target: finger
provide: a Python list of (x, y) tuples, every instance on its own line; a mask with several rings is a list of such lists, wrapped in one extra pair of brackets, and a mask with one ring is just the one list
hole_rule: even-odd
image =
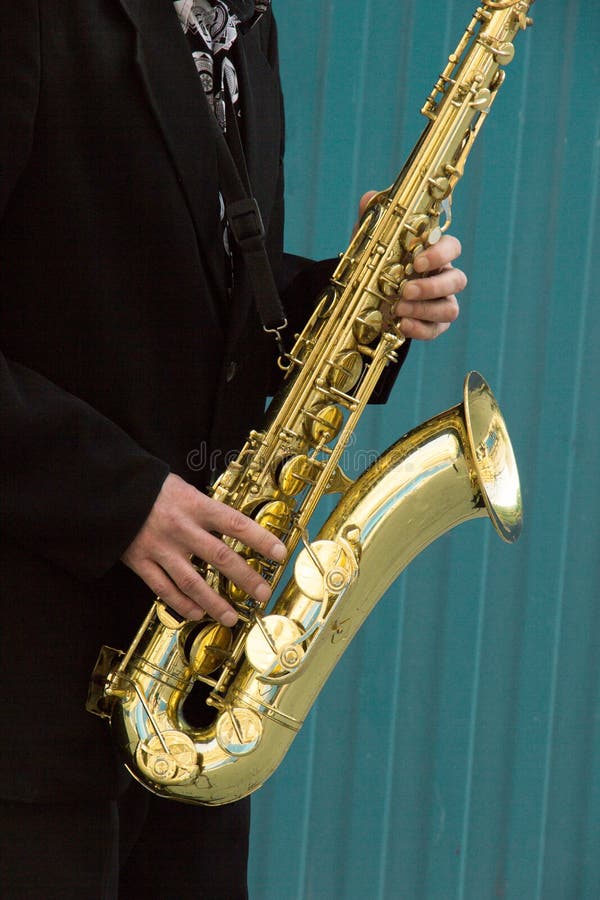
[[(153, 584), (153, 589), (159, 588), (158, 595), (163, 600), (178, 611), (187, 610), (181, 613), (188, 616), (190, 610), (194, 611), (193, 618), (198, 618), (196, 610), (204, 610), (216, 620), (229, 627), (237, 621), (237, 613), (231, 605), (205, 581), (188, 559), (184, 557), (173, 556), (163, 561), (159, 560), (158, 567), (163, 574), (159, 584)], [(267, 584), (267, 592), (271, 593)]]
[[(208, 532), (200, 532), (196, 540), (190, 547), (190, 552), (198, 559), (207, 563), (262, 605), (267, 603), (271, 595), (271, 588), (263, 577), (247, 561), (224, 542)], [(159, 553), (154, 558), (184, 594), (200, 604), (206, 604), (206, 582), (190, 563), (187, 553), (181, 554), (177, 552)]]
[[(209, 533), (204, 533), (198, 542), (192, 549), (195, 556), (209, 564), (244, 591), (262, 604), (266, 604), (271, 595), (271, 588), (265, 580), (240, 554), (236, 552), (223, 541)], [(180, 581), (172, 572), (171, 567), (167, 565), (167, 569), (174, 579), (180, 586), (187, 593)], [(177, 557), (174, 565), (175, 571), (180, 571), (181, 558)], [(187, 573), (184, 567), (184, 575)]]
[(445, 234), (439, 241), (417, 255), (414, 260), (414, 268), (417, 273), (421, 273), (441, 268), (459, 257), (461, 253), (462, 248), (459, 240), (453, 236)]
[[(186, 619), (196, 621), (201, 620), (205, 614), (205, 610), (190, 598), (181, 592), (161, 567), (151, 560), (147, 560), (136, 568), (136, 572), (148, 586), (153, 593), (171, 608)], [(231, 610), (233, 614), (224, 624), (230, 626), (235, 623), (237, 618), (234, 610)]]
[(242, 513), (208, 497), (201, 495), (199, 503), (202, 515), (198, 516), (198, 520), (203, 528), (238, 539), (246, 546), (256, 551), (266, 558), (279, 562), (283, 562), (287, 555), (286, 546), (270, 532)]
[(425, 341), (430, 341), (436, 338), (443, 333), (450, 327), (449, 323), (438, 323), (403, 317), (399, 322), (399, 326), (404, 335), (408, 338)]
[(412, 279), (406, 284), (402, 293), (401, 299), (406, 301), (425, 300), (430, 300), (448, 297), (462, 291), (467, 283), (466, 275), (459, 269), (449, 266), (443, 270), (431, 275), (418, 279)]
[(373, 197), (377, 195), (377, 191), (371, 190), (362, 195), (359, 202), (359, 216), (363, 215), (370, 201)]
[(393, 308), (393, 315), (398, 318), (407, 317), (433, 323), (451, 323), (457, 319), (460, 311), (458, 302), (455, 296), (451, 296), (438, 299), (418, 301), (397, 301)]

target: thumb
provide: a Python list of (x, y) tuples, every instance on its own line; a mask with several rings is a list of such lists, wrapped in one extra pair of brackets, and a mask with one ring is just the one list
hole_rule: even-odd
[(369, 202), (373, 197), (377, 195), (378, 191), (373, 190), (369, 191), (362, 195), (359, 202), (359, 217), (361, 217), (365, 211)]

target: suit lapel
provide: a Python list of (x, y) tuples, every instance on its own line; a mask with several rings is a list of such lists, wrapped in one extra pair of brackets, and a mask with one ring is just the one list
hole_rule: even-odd
[[(150, 104), (166, 142), (194, 223), (202, 258), (215, 289), (215, 297), (224, 297), (225, 291), (222, 245), (218, 225), (218, 172), (210, 109), (198, 82), (198, 77), (186, 39), (170, 0), (118, 0), (136, 31), (136, 58)], [(281, 104), (277, 78), (260, 47), (259, 27), (255, 27), (235, 43), (235, 62), (240, 84), (245, 154), (254, 194), (259, 204), (266, 229), (277, 190), (281, 132)], [(230, 312), (227, 345), (232, 348), (240, 337), (251, 305), (251, 293), (243, 288), (237, 295), (236, 303)]]
[(216, 156), (209, 117), (211, 113), (202, 91), (188, 45), (171, 2), (167, 0), (118, 0), (136, 30), (136, 57), (149, 101), (164, 137), (194, 224), (202, 257), (215, 288), (215, 296), (222, 297), (224, 293), (224, 279), (222, 245), (218, 230), (218, 187)]

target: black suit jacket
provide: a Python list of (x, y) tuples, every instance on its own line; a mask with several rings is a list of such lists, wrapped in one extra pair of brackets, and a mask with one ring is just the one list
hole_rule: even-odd
[[(0, 18), (0, 293), (2, 456), (1, 628), (3, 737), (0, 759), (0, 795), (33, 799), (104, 788), (116, 774), (105, 724), (83, 711), (88, 678), (101, 642), (127, 647), (152, 599), (146, 586), (117, 561), (144, 521), (169, 469), (203, 489), (209, 477), (205, 462), (241, 444), (249, 428), (259, 423), (273, 370), (274, 344), (261, 330), (243, 274), (232, 306), (225, 308), (222, 247), (217, 229), (218, 174), (208, 109), (191, 55), (170, 0), (28, 0), (4, 6)], [(282, 114), (274, 27), (269, 14), (237, 43), (247, 164), (267, 229), (267, 246), (295, 328), (325, 271), (282, 256)]]

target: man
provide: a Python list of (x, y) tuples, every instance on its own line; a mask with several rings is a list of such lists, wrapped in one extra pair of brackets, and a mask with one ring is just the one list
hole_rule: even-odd
[[(226, 127), (219, 91), (239, 81), (239, 97), (229, 97), (240, 125), (249, 174), (266, 228), (266, 245), (293, 331), (301, 326), (330, 266), (282, 256), (282, 128), (275, 31), (268, 4), (137, 0), (27, 0), (5, 5), (0, 17), (0, 281), (2, 451), (1, 642), (3, 734), (0, 774), (0, 884), (5, 898), (187, 897), (244, 898), (249, 803), (209, 810), (160, 800), (133, 784), (114, 757), (106, 725), (83, 711), (88, 679), (100, 644), (128, 646), (155, 592), (186, 618), (200, 618), (204, 612), (229, 625), (236, 611), (205, 584), (189, 563), (190, 552), (210, 562), (260, 601), (268, 595), (269, 586), (213, 533), (236, 535), (267, 557), (282, 558), (286, 549), (268, 532), (201, 493), (212, 473), (188, 466), (189, 453), (202, 445), (215, 455), (240, 446), (249, 428), (259, 423), (266, 395), (273, 389), (274, 343), (260, 326), (243, 266), (224, 250), (213, 115)], [(432, 272), (407, 290), (394, 309), (407, 337), (431, 338), (442, 332), (457, 315), (455, 292), (465, 286), (465, 276), (450, 264), (461, 248), (447, 236), (423, 254), (416, 268)]]

